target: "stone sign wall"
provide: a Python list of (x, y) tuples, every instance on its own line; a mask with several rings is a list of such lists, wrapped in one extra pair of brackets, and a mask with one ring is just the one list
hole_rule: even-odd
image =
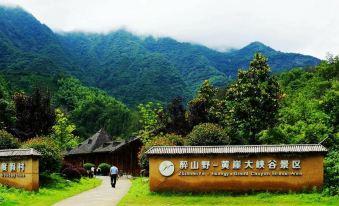
[(315, 188), (321, 188), (323, 184), (323, 153), (288, 153), (286, 154), (236, 154), (198, 155), (194, 154), (190, 155), (149, 155), (150, 167), (150, 187), (151, 191), (191, 191), (195, 192), (218, 191), (230, 191), (234, 192), (247, 191), (291, 191), (311, 190)]
[(18, 188), (22, 188), (31, 191), (37, 191), (39, 188), (39, 162), (38, 158), (40, 154), (32, 149), (16, 149), (14, 150), (0, 150), (0, 184), (11, 186)]

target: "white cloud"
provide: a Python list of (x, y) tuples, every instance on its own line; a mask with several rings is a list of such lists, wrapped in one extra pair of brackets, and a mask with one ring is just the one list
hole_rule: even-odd
[(206, 0), (90, 0), (0, 0), (0, 4), (12, 4), (19, 5), (31, 13), (38, 19), (56, 31), (79, 31), (106, 32), (124, 27), (133, 32), (144, 35), (151, 34), (157, 36), (169, 36), (181, 41), (195, 42), (220, 50), (232, 47), (239, 48), (253, 41), (260, 41), (276, 49), (289, 52), (298, 52), (324, 58), (327, 52), (339, 54), (339, 15), (336, 15), (339, 4), (338, 0), (330, 0), (324, 1), (316, 0)]

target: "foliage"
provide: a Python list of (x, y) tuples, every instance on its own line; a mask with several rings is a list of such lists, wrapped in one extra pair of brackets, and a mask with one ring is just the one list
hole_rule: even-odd
[(14, 97), (16, 112), (16, 124), (17, 136), (24, 140), (40, 135), (46, 135), (50, 132), (55, 120), (54, 110), (51, 106), (50, 94), (47, 92), (45, 92), (38, 88), (36, 88), (32, 95), (28, 96), (22, 93), (15, 93)]
[(228, 88), (226, 94), (226, 106), (230, 115), (224, 119), (224, 123), (233, 138), (232, 139), (232, 144), (259, 144), (258, 136), (260, 131), (275, 126), (278, 120), (277, 115), (279, 107), (279, 101), (281, 98), (281, 94), (279, 85), (275, 77), (270, 76), (270, 68), (267, 63), (267, 58), (257, 52), (250, 64), (250, 67), (248, 71), (239, 71), (238, 77), (237, 81)]
[(9, 90), (8, 85), (4, 78), (0, 75), (0, 120), (0, 129), (4, 129), (9, 128), (13, 126), (15, 121), (15, 113), (13, 103), (10, 98)]
[(205, 80), (202, 85), (198, 92), (197, 96), (188, 103), (188, 121), (190, 125), (192, 128), (196, 125), (201, 124), (199, 123), (215, 122), (217, 118), (213, 113), (213, 109), (215, 109), (217, 102), (218, 101), (214, 98), (216, 97), (217, 89), (212, 86), (209, 82), (208, 80)]
[(265, 206), (277, 205), (278, 206), (287, 206), (294, 205), (307, 206), (338, 205), (339, 201), (339, 196), (325, 196), (319, 193), (272, 193), (264, 192), (252, 194), (247, 194), (237, 195), (223, 192), (217, 193), (190, 193), (168, 192), (151, 192), (149, 188), (149, 178), (139, 178), (132, 179), (132, 185), (128, 192), (119, 203), (118, 206), (127, 206), (146, 205), (150, 206), (167, 205), (178, 205), (201, 206), (208, 206), (212, 205), (219, 206), (235, 206), (242, 205)]
[(9, 206), (19, 205), (32, 206), (41, 206), (52, 205), (62, 200), (98, 186), (101, 184), (102, 180), (94, 178), (82, 178), (79, 182), (66, 180), (57, 174), (52, 174), (48, 175), (39, 176), (42, 184), (38, 192), (31, 192), (25, 191), (21, 189), (17, 189), (4, 186), (0, 186), (0, 205)]
[(65, 169), (67, 168), (74, 167), (74, 165), (68, 162), (65, 162), (63, 161), (60, 169), (60, 173)]
[(71, 167), (69, 168), (65, 168), (62, 172), (62, 174), (66, 179), (71, 180), (80, 180), (81, 178), (81, 173), (75, 168), (71, 168)]
[(61, 150), (66, 151), (73, 148), (78, 145), (79, 141), (79, 137), (75, 136), (72, 132), (76, 129), (75, 125), (70, 122), (67, 117), (61, 110), (62, 109), (55, 109), (56, 119), (56, 123), (52, 128), (52, 132), (50, 136), (56, 143)]
[(211, 145), (225, 145), (229, 144), (230, 140), (230, 139), (227, 133), (223, 128), (218, 125), (210, 123), (203, 123), (194, 127), (190, 134), (187, 137), (188, 145), (196, 146)]
[(329, 194), (338, 194), (339, 189), (337, 184), (339, 175), (338, 162), (338, 150), (339, 138), (338, 134), (339, 100), (339, 58), (335, 57), (321, 63), (318, 67), (307, 71), (300, 69), (296, 69), (283, 73), (278, 76), (280, 84), (284, 92), (284, 96), (281, 109), (279, 111), (278, 125), (268, 130), (263, 130), (260, 134), (260, 139), (262, 143), (269, 144), (293, 143), (297, 144), (304, 143), (309, 143), (316, 144), (321, 142), (330, 150), (325, 158), (325, 190)]
[(65, 105), (71, 114), (71, 119), (76, 125), (79, 136), (83, 137), (87, 137), (102, 128), (104, 128), (107, 132), (113, 136), (128, 136), (134, 129), (135, 125), (130, 124), (134, 121), (131, 120), (132, 116), (130, 109), (125, 105), (100, 90), (86, 87), (81, 84), (80, 81), (74, 78), (67, 78), (59, 80), (59, 89), (56, 95), (56, 101), (58, 105)]
[(4, 130), (0, 130), (0, 149), (14, 149), (20, 147), (19, 140), (9, 133)]
[(110, 165), (106, 163), (100, 163), (98, 167), (100, 168), (101, 172), (101, 174), (105, 175), (109, 174), (111, 166), (112, 165)]
[(194, 93), (204, 80), (209, 80), (213, 85), (222, 86), (236, 78), (238, 68), (246, 68), (255, 52), (261, 52), (270, 58), (270, 63), (275, 73), (295, 67), (313, 66), (319, 64), (320, 60), (313, 57), (297, 54), (279, 52), (259, 42), (254, 42), (239, 50), (234, 50), (227, 52), (221, 52), (199, 45), (179, 42), (170, 38), (140, 37), (123, 30), (114, 31), (107, 34), (67, 33), (62, 35), (55, 33), (28, 13), (18, 8), (10, 8), (0, 7), (0, 23), (2, 28), (0, 32), (0, 57), (1, 70), (14, 75), (18, 73), (51, 74), (61, 73), (73, 75), (88, 85), (100, 88), (121, 100), (129, 106), (133, 106), (149, 101), (167, 103), (175, 96), (183, 96), (187, 101)]
[(87, 177), (88, 175), (88, 173), (86, 169), (82, 167), (76, 167), (75, 169), (80, 173), (82, 177)]
[(94, 167), (96, 166), (92, 163), (86, 163), (82, 166), (87, 170), (91, 170), (92, 167)]
[(183, 99), (180, 97), (176, 97), (172, 99), (172, 100), (167, 106), (163, 112), (159, 114), (159, 118), (161, 123), (162, 128), (160, 130), (161, 132), (170, 133), (174, 133), (180, 135), (186, 135), (189, 131), (188, 123), (187, 121), (186, 114), (186, 110), (183, 105)]
[(61, 152), (58, 146), (52, 139), (45, 137), (35, 137), (35, 138), (28, 140), (22, 144), (21, 148), (32, 148), (38, 151), (41, 155), (39, 163), (39, 172), (42, 173), (47, 172), (45, 173), (50, 173), (57, 172), (60, 170), (62, 158)]
[(73, 165), (71, 163), (63, 162), (60, 170), (60, 173), (63, 173), (64, 170), (68, 168), (71, 168), (76, 170), (80, 173), (82, 177), (87, 177), (88, 175), (88, 173), (86, 169), (85, 168)]
[(148, 150), (153, 146), (174, 146), (176, 145), (181, 146), (185, 144), (184, 140), (181, 136), (173, 134), (168, 134), (164, 135), (160, 135), (156, 136), (151, 140), (144, 144), (140, 150), (138, 156), (139, 162), (139, 166), (140, 164), (141, 168), (146, 169), (148, 170), (149, 166), (149, 162), (147, 157), (145, 153)]
[[(329, 190), (330, 195), (339, 195), (339, 184), (338, 186), (339, 178), (339, 149), (337, 144), (332, 150), (330, 150), (325, 159), (324, 166), (325, 170), (325, 185)], [(337, 134), (338, 136), (338, 141), (339, 139), (339, 134)]]
[[(284, 92), (284, 97), (282, 103), (282, 107), (279, 111), (278, 125), (271, 129), (265, 130), (261, 132), (260, 138), (263, 143), (318, 143), (328, 137), (335, 136), (338, 131), (339, 103), (339, 83), (338, 79), (339, 73), (339, 63), (333, 60), (322, 62), (319, 66), (312, 70), (308, 71), (304, 71), (300, 69), (295, 69), (279, 75), (279, 81)], [(331, 72), (331, 78), (326, 74)], [(331, 147), (334, 146), (330, 144), (327, 146)], [(333, 71), (336, 71), (336, 75)]]
[(148, 142), (155, 132), (161, 128), (158, 127), (161, 127), (160, 124), (158, 115), (163, 112), (163, 108), (161, 104), (159, 103), (147, 102), (149, 103), (144, 104), (140, 104), (138, 105), (138, 109), (140, 116), (140, 120), (139, 120), (142, 125), (142, 129), (139, 132), (141, 139), (144, 143)]

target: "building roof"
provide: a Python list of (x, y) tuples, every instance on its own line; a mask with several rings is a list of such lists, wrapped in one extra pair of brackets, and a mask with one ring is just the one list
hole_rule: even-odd
[(0, 157), (19, 156), (41, 156), (41, 154), (35, 150), (31, 148), (28, 149), (12, 149), (0, 150)]
[(134, 139), (127, 140), (113, 141), (107, 142), (102, 145), (98, 148), (93, 151), (94, 153), (107, 152), (112, 152), (116, 151), (125, 146), (133, 142), (138, 141), (142, 141), (138, 138), (132, 138)]
[(92, 136), (81, 143), (75, 148), (69, 151), (66, 155), (80, 154), (84, 154), (91, 153), (98, 148), (104, 144), (104, 143), (109, 142), (111, 141), (111, 137), (102, 129), (99, 130), (99, 131)]
[(71, 150), (65, 154), (66, 156), (71, 155), (76, 155), (85, 154), (96, 153), (113, 152), (118, 150), (126, 145), (127, 145), (135, 141), (142, 141), (138, 138), (134, 138), (129, 140), (116, 140), (112, 141), (112, 139), (105, 131), (101, 129), (95, 134), (91, 137), (81, 143), (75, 148)]
[(262, 153), (295, 153), (318, 152), (323, 152), (321, 153), (327, 152), (327, 149), (323, 146), (319, 144), (292, 144), (288, 145), (235, 145), (213, 146), (154, 146), (145, 153), (148, 155), (157, 155), (180, 154), (241, 154)]

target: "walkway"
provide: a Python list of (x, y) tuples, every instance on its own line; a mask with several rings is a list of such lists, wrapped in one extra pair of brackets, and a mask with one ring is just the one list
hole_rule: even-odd
[(55, 204), (54, 206), (115, 206), (128, 191), (131, 185), (131, 181), (123, 176), (117, 180), (116, 188), (112, 188), (110, 182), (110, 178), (107, 176), (99, 176), (99, 178), (103, 180), (102, 184), (98, 187), (88, 191), (86, 191), (77, 195), (64, 200)]

